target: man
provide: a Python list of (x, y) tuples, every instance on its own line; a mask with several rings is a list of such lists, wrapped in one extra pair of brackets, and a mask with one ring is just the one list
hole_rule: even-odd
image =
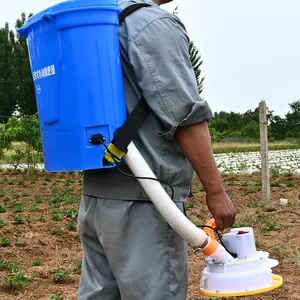
[[(158, 179), (168, 183), (174, 188), (174, 201), (180, 210), (185, 214), (184, 205), (189, 193), (195, 171), (205, 188), (207, 205), (220, 230), (233, 226), (235, 216), (235, 209), (225, 190), (213, 156), (207, 122), (212, 118), (212, 113), (206, 101), (200, 99), (195, 78), (188, 51), (188, 36), (184, 27), (178, 17), (161, 9), (160, 5), (171, 0), (120, 0), (120, 6), (124, 8), (131, 4), (145, 2), (151, 4), (151, 7), (142, 8), (129, 15), (120, 26), (119, 31), (121, 50), (124, 54), (123, 67), (124, 87), (128, 112), (130, 113), (143, 95), (151, 108), (151, 112), (145, 120), (134, 142)], [(153, 205), (136, 179), (126, 177), (114, 169), (88, 171), (84, 173), (83, 198), (80, 206), (79, 221), (79, 229), (84, 253), (82, 263), (82, 276), (79, 289), (79, 300), (99, 299), (108, 300), (185, 300), (187, 293), (187, 244), (164, 220)], [(163, 185), (167, 192), (171, 195), (170, 187)], [(126, 167), (122, 166), (123, 171), (131, 172)]]

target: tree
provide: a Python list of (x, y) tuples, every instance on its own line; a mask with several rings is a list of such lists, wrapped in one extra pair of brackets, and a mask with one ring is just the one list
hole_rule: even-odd
[(4, 27), (0, 29), (0, 116), (3, 116), (0, 121), (4, 120), (5, 122), (6, 117), (10, 117), (14, 111), (16, 106), (16, 99), (14, 94), (16, 87), (13, 77), (12, 71), (14, 48), (14, 41), (15, 37), (13, 32), (9, 29), (9, 25), (7, 22)]
[(289, 104), (291, 111), (290, 111), (286, 114), (286, 118), (287, 126), (290, 131), (294, 137), (299, 137), (300, 135), (300, 99)]
[(202, 76), (202, 72), (201, 67), (203, 63), (201, 56), (198, 49), (195, 45), (193, 41), (190, 41), (189, 44), (189, 51), (191, 62), (193, 67), (197, 82), (198, 90), (199, 94), (201, 94), (203, 90), (203, 83), (205, 78)]
[(270, 122), (269, 129), (270, 127), (269, 134), (270, 138), (274, 138), (276, 140), (282, 140), (286, 137), (287, 129), (287, 121), (279, 116), (275, 115), (270, 118)]
[[(17, 103), (21, 114), (30, 115), (34, 115), (37, 111), (36, 99), (31, 69), (27, 45), (25, 38), (18, 34), (16, 36), (15, 48), (14, 63), (13, 75), (17, 89), (16, 93)], [(25, 13), (21, 13), (21, 18), (16, 21), (15, 27), (18, 28), (22, 27), (25, 22), (27, 18)], [(30, 13), (28, 17), (33, 16)]]
[[(202, 76), (202, 72), (201, 67), (203, 63), (201, 56), (198, 49), (195, 44), (191, 39), (189, 42), (189, 53), (191, 62), (195, 75), (197, 83), (199, 95), (202, 93), (203, 89), (203, 83), (205, 79), (206, 78)], [(174, 15), (178, 15), (178, 6), (174, 9), (173, 13)]]

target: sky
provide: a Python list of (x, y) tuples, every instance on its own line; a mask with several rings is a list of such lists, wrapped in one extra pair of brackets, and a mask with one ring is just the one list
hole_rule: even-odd
[[(185, 26), (190, 37), (194, 42), (199, 50), (203, 61), (202, 71), (205, 78), (202, 96), (210, 105), (214, 112), (225, 111), (244, 112), (250, 109), (255, 110), (262, 98), (266, 101), (268, 108), (283, 117), (289, 110), (288, 104), (300, 98), (300, 0), (227, 0), (174, 0), (171, 4), (163, 5), (162, 8), (171, 11), (178, 5), (178, 15)], [(0, 0), (0, 27), (7, 21), (12, 25), (22, 12), (35, 13), (61, 1), (57, 0)]]

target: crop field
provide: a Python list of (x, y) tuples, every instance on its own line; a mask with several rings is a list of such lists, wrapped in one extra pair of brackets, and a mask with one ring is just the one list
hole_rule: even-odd
[[(68, 174), (50, 174), (43, 172), (33, 173), (11, 172), (0, 172), (0, 300), (9, 300), (26, 299), (59, 300), (63, 299), (76, 300), (81, 270), (81, 247), (77, 227), (78, 208), (81, 195), (82, 176), (78, 173)], [(280, 167), (272, 165), (273, 170), (271, 180), (271, 205), (264, 205), (261, 201), (261, 192), (260, 175), (242, 174), (247, 168), (240, 168), (237, 164), (242, 162), (255, 166), (260, 163), (257, 154), (242, 159), (244, 154), (215, 155), (220, 168), (228, 168), (228, 174), (224, 173), (223, 179), (228, 193), (238, 209), (236, 226), (249, 226), (254, 227), (257, 249), (269, 252), (271, 257), (279, 260), (280, 264), (273, 270), (284, 277), (284, 285), (279, 289), (269, 293), (248, 297), (246, 299), (257, 300), (286, 299), (295, 300), (300, 299), (300, 286), (298, 282), (300, 275), (300, 176), (290, 171), (299, 168), (299, 151), (286, 150), (291, 152), (280, 151), (276, 154), (270, 153), (270, 157), (274, 157)], [(203, 225), (210, 217), (205, 202), (205, 192), (196, 177), (193, 186), (193, 196), (186, 203), (188, 218), (197, 225)], [(205, 259), (201, 253), (189, 247), (189, 283), (188, 300), (216, 299), (202, 296), (199, 292), (199, 282)], [(282, 207), (279, 202), (281, 198), (288, 199), (288, 204)], [(290, 169), (284, 167), (289, 165)]]

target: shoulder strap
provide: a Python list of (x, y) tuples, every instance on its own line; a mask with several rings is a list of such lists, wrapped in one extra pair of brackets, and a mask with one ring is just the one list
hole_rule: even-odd
[[(144, 97), (142, 97), (131, 113), (130, 113), (122, 127), (117, 130), (114, 135), (114, 139), (108, 147), (105, 157), (108, 161), (112, 163), (116, 160), (119, 162), (127, 151), (128, 146), (133, 139), (136, 135), (143, 122), (146, 118), (150, 111), (150, 108), (147, 103)], [(135, 11), (143, 7), (148, 7), (152, 5), (145, 3), (138, 3), (129, 6), (124, 9), (119, 16), (119, 25), (125, 20), (125, 18)], [(110, 156), (114, 155), (114, 159)]]
[(143, 3), (136, 3), (138, 4), (134, 4), (127, 7), (119, 14), (119, 24), (120, 24), (124, 21), (126, 17), (133, 13), (135, 11), (143, 7), (147, 7), (151, 6), (151, 4)]

